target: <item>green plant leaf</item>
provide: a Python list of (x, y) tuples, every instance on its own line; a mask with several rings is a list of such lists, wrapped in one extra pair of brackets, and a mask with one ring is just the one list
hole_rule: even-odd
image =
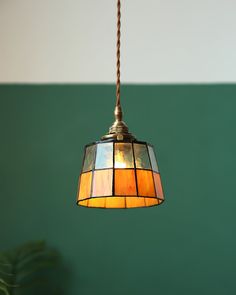
[(10, 293), (8, 291), (7, 287), (3, 285), (2, 286), (0, 282), (0, 291), (1, 291), (6, 295), (10, 295)]
[(0, 277), (0, 284), (5, 286), (8, 287), (9, 287), (9, 284), (2, 279)]
[[(36, 241), (34, 242), (30, 242), (13, 250), (7, 251), (0, 253), (0, 287), (1, 285), (0, 294), (2, 290), (7, 294), (5, 290), (9, 293), (17, 287), (21, 289), (22, 288), (32, 288), (36, 282), (44, 281), (40, 277), (42, 275), (49, 275), (48, 270), (53, 267), (57, 266), (59, 259), (59, 254), (54, 250), (48, 249), (44, 241)], [(50, 283), (47, 285), (50, 286)]]
[(37, 253), (45, 250), (46, 249), (46, 245), (45, 241), (35, 241), (33, 242), (29, 242), (22, 246), (18, 247), (15, 251), (16, 252), (19, 259), (19, 261), (23, 261), (25, 259), (29, 256), (35, 253)]
[(28, 255), (27, 259), (22, 260), (24, 261), (19, 261), (17, 266), (17, 270), (20, 271), (25, 268), (29, 267), (33, 264), (36, 264), (37, 262), (46, 261), (54, 261), (56, 264), (57, 260), (58, 262), (59, 256), (55, 251), (49, 251), (45, 250), (38, 253), (33, 253), (32, 255)]

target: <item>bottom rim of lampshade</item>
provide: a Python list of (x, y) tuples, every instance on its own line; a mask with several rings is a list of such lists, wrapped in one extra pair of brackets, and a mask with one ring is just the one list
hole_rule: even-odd
[[(77, 205), (83, 207), (91, 208), (104, 209), (129, 209), (146, 208), (151, 207), (158, 206), (163, 204), (165, 200), (163, 199), (146, 197), (142, 197), (143, 200), (140, 200), (140, 197), (136, 197), (137, 200), (135, 201), (144, 201), (144, 204), (140, 204), (133, 205), (131, 206), (127, 204), (127, 202), (126, 198), (132, 198), (134, 201), (133, 197), (117, 197), (111, 196), (109, 197), (103, 197), (95, 198), (97, 197), (80, 200), (77, 201)], [(115, 201), (123, 201), (124, 203), (124, 205), (123, 206), (114, 204), (113, 206), (108, 204), (107, 205), (107, 200), (113, 201), (115, 199), (113, 198), (119, 199)], [(151, 199), (157, 201), (157, 203), (151, 204), (147, 204), (146, 201)], [(98, 201), (98, 199), (99, 199), (105, 202), (104, 203), (103, 205), (96, 205), (96, 201)], [(92, 203), (89, 201), (93, 201)]]

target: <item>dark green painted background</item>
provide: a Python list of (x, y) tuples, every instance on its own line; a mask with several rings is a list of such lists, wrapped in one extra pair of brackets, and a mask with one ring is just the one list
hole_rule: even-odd
[(148, 209), (116, 210), (105, 210), (80, 208), (75, 205), (77, 180), (80, 169), (84, 145), (97, 139), (106, 132), (113, 120), (114, 86), (104, 85), (52, 85), (26, 86), (0, 85), (0, 199), (1, 249), (12, 247), (29, 240), (45, 238), (51, 246), (58, 248), (62, 254), (68, 272), (65, 278), (61, 277), (57, 280), (64, 281), (67, 295), (117, 294), (207, 295), (236, 295), (236, 179), (235, 175), (236, 159), (236, 85), (123, 86), (122, 93), (126, 120), (132, 132), (141, 140), (149, 141), (155, 145), (159, 161), (166, 197), (165, 205)]

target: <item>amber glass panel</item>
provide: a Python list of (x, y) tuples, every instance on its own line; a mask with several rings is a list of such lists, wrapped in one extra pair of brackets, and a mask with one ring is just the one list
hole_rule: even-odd
[(157, 196), (158, 198), (163, 199), (164, 199), (164, 197), (161, 181), (160, 174), (158, 173), (153, 173), (155, 185)]
[(134, 166), (133, 155), (132, 148), (132, 144), (128, 143), (116, 143), (115, 146), (115, 168), (133, 168)]
[(113, 197), (106, 198), (106, 203), (105, 207), (108, 208), (125, 208), (125, 197), (117, 197), (111, 196)]
[(88, 207), (101, 208), (105, 208), (106, 200), (108, 198), (103, 197), (105, 198), (92, 198), (88, 200)]
[(88, 200), (83, 200), (79, 202), (79, 205), (84, 206), (86, 206), (87, 208), (88, 204)]
[(116, 169), (115, 170), (115, 195), (137, 195), (136, 187), (135, 174), (134, 170)]
[(150, 146), (148, 146), (148, 149), (151, 162), (152, 170), (156, 172), (160, 171), (158, 169), (158, 168), (155, 154), (153, 148)]
[(94, 146), (90, 146), (86, 148), (84, 163), (83, 168), (83, 172), (85, 172), (93, 169), (94, 167), (95, 155), (96, 149), (96, 145), (92, 145)]
[(113, 168), (113, 143), (102, 143), (97, 145), (97, 151), (96, 158), (95, 169)]
[(126, 197), (126, 204), (127, 208), (143, 207), (145, 207), (146, 206), (144, 198), (140, 197)]
[(153, 206), (158, 204), (158, 199), (154, 198), (145, 198), (145, 202), (147, 207), (149, 206)]
[(93, 188), (92, 195), (93, 197), (104, 196), (111, 196), (112, 194), (112, 184), (113, 170), (111, 169), (107, 170), (102, 170), (94, 171), (93, 184)]
[(137, 168), (151, 169), (150, 161), (149, 158), (147, 148), (147, 146), (143, 144), (134, 144), (134, 150), (136, 165)]
[(80, 181), (79, 195), (78, 198), (79, 200), (88, 198), (90, 197), (91, 189), (92, 172), (89, 172), (81, 174)]
[(150, 197), (155, 196), (155, 191), (153, 178), (152, 173), (151, 171), (141, 170), (137, 170), (137, 176), (138, 188), (138, 192), (139, 196), (148, 196)]

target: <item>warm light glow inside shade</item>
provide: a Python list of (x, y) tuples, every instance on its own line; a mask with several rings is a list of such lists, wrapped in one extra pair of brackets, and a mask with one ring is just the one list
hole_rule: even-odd
[(80, 176), (79, 186), (77, 199), (77, 203), (82, 206), (98, 208), (124, 208), (147, 207), (161, 204), (164, 200), (164, 198), (160, 176), (154, 151), (152, 146), (144, 142), (135, 141), (131, 142), (113, 140), (103, 141), (86, 146), (82, 172)]

